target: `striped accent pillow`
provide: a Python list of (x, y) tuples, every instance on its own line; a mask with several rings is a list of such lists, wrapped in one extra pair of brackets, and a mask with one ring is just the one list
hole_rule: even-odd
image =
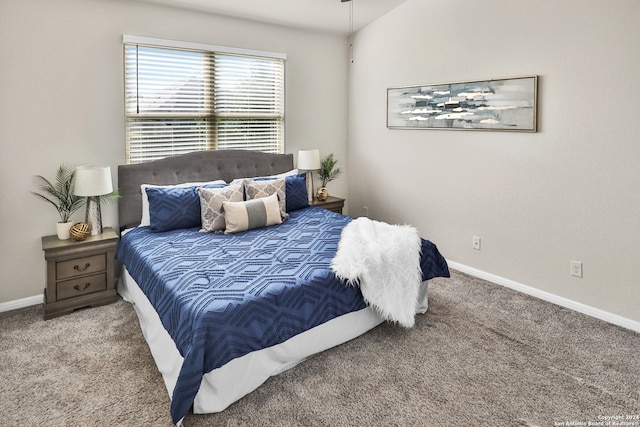
[(243, 202), (233, 202), (223, 201), (223, 208), (226, 225), (225, 234), (233, 233), (273, 225), (282, 223), (282, 221), (277, 194), (272, 194), (271, 196), (250, 200)]

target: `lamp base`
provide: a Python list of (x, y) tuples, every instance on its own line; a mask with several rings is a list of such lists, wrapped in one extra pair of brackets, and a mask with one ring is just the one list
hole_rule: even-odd
[(314, 189), (312, 172), (307, 170), (306, 175), (306, 182), (308, 197), (308, 202), (312, 204), (314, 197)]
[(101, 214), (100, 201), (99, 197), (87, 197), (85, 221), (91, 228), (91, 235), (95, 236), (103, 233), (102, 225)]

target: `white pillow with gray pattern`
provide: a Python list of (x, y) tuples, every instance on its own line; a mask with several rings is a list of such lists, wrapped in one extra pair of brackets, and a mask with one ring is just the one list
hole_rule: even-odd
[(277, 178), (279, 179), (267, 180), (261, 180), (245, 179), (244, 181), (246, 200), (252, 200), (266, 197), (276, 194), (281, 216), (283, 221), (289, 218), (289, 215), (286, 211), (286, 178)]
[(243, 193), (243, 183), (237, 183), (221, 188), (197, 188), (200, 197), (202, 229), (201, 227), (200, 232), (220, 232), (225, 229), (226, 224), (223, 209), (223, 202), (227, 201), (236, 202), (241, 202), (244, 200)]

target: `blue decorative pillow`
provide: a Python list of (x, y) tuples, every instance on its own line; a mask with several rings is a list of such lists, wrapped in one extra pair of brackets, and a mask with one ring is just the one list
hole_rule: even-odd
[(306, 183), (306, 173), (286, 177), (286, 206), (287, 212), (289, 212), (305, 208), (309, 206), (308, 199), (308, 195)]
[[(308, 207), (309, 206), (308, 199), (308, 194), (306, 184), (306, 176), (305, 172), (300, 174), (285, 176), (286, 184), (285, 190), (286, 194), (286, 212), (290, 212)], [(276, 179), (272, 177), (262, 177), (260, 178), (254, 178), (255, 181)]]
[(148, 196), (145, 188), (156, 187), (170, 188), (179, 187), (207, 187), (213, 185), (215, 186), (220, 185), (228, 185), (224, 180), (214, 180), (216, 181), (202, 182), (196, 182), (176, 184), (165, 185), (149, 184), (141, 184), (142, 202), (142, 215), (141, 219), (140, 226), (150, 226), (150, 221)]
[[(169, 231), (170, 230), (197, 227), (201, 226), (201, 213), (200, 198), (195, 187), (149, 187), (145, 189), (149, 200), (150, 229), (155, 232)], [(213, 185), (205, 185), (202, 187), (211, 188), (221, 188), (225, 185), (215, 184)]]

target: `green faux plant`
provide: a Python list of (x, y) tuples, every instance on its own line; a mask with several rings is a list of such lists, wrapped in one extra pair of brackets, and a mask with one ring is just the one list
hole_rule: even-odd
[(71, 215), (81, 208), (85, 201), (83, 197), (77, 196), (73, 194), (75, 175), (75, 169), (63, 163), (56, 172), (55, 181), (52, 182), (42, 176), (38, 175), (34, 176), (34, 184), (39, 192), (32, 191), (32, 194), (54, 206), (60, 215), (61, 222), (65, 223), (68, 222)]
[(322, 185), (322, 187), (326, 187), (327, 183), (337, 178), (342, 171), (341, 168), (336, 166), (338, 162), (334, 157), (333, 152), (321, 160), (320, 168), (318, 171), (318, 175), (320, 178)]

